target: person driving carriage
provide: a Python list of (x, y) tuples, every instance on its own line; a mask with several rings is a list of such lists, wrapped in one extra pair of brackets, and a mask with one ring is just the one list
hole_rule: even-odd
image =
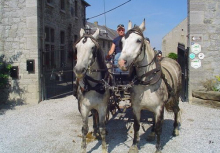
[(162, 58), (162, 51), (160, 50), (158, 50), (158, 59), (161, 60)]
[[(125, 29), (123, 24), (119, 24), (117, 27), (117, 32), (119, 36), (118, 36), (114, 39), (110, 49), (107, 56), (106, 57), (107, 60), (111, 59), (111, 54), (112, 56), (114, 52), (115, 54), (115, 56), (114, 61), (115, 61), (114, 65), (117, 65), (118, 63), (118, 58), (120, 57), (121, 51), (122, 51), (120, 46), (120, 42), (122, 38), (125, 34)], [(121, 69), (117, 68), (116, 71), (120, 70)]]

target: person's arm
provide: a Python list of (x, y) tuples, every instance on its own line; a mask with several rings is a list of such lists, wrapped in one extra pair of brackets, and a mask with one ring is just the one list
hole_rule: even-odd
[(115, 49), (115, 44), (113, 42), (112, 45), (108, 53), (108, 55), (112, 55), (114, 53)]
[(106, 57), (107, 61), (108, 60), (112, 57), (109, 56), (112, 55), (114, 53), (115, 49), (115, 44), (113, 42), (112, 45)]

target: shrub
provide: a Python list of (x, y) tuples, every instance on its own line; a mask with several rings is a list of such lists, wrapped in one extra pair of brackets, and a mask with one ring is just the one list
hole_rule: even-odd
[(169, 53), (167, 57), (171, 58), (175, 60), (179, 59), (178, 58), (178, 55), (175, 53), (171, 53), (173, 52)]
[(10, 64), (6, 64), (5, 62), (0, 62), (0, 88), (4, 88), (7, 87), (8, 83), (9, 76), (10, 72), (11, 66)]
[(220, 74), (219, 76), (215, 76), (215, 78), (213, 79), (207, 79), (206, 81), (202, 82), (203, 86), (205, 87), (207, 91), (216, 91), (220, 92)]

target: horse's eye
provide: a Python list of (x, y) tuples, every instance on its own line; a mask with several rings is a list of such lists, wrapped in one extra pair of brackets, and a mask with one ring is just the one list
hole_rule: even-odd
[(92, 49), (93, 51), (95, 47), (92, 47)]
[(141, 43), (141, 39), (137, 39), (137, 43)]

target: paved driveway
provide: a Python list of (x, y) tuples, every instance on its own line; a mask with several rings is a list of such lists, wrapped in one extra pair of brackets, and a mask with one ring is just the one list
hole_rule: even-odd
[[(76, 98), (72, 96), (69, 96), (64, 98), (52, 100), (44, 101), (37, 105), (27, 106), (29, 105), (18, 106), (11, 110), (6, 111), (0, 115), (0, 153), (74, 153), (80, 151), (81, 139), (81, 118), (78, 110)], [(180, 105), (182, 112), (182, 118), (180, 130), (180, 136), (176, 137), (172, 137), (173, 114), (165, 113), (165, 118), (163, 128), (162, 140), (163, 152), (166, 153), (220, 153), (220, 111), (216, 109), (193, 105), (181, 102)], [(107, 126), (108, 134), (107, 139), (108, 147), (108, 151), (112, 153), (126, 153), (131, 145), (133, 136), (133, 124), (130, 108), (124, 113), (120, 113), (110, 119)], [(140, 153), (153, 152), (155, 151), (155, 142), (147, 142), (144, 138), (149, 134), (151, 125), (146, 115), (153, 115), (143, 111), (143, 120), (140, 131), (140, 140), (139, 147)], [(101, 153), (101, 141), (96, 140), (88, 143), (87, 152)], [(90, 120), (90, 131), (92, 130), (91, 119)]]

